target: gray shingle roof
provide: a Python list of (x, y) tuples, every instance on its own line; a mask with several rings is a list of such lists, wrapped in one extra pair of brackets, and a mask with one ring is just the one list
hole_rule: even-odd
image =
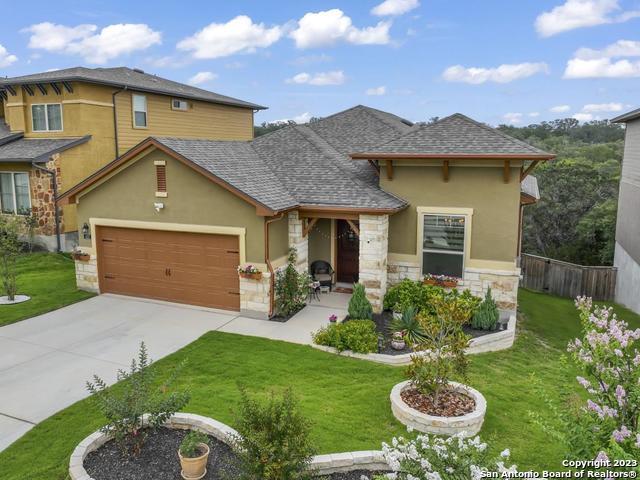
[(0, 84), (11, 85), (58, 82), (67, 81), (81, 81), (108, 85), (120, 88), (125, 87), (136, 90), (157, 93), (198, 100), (255, 109), (265, 109), (266, 107), (212, 92), (125, 67), (105, 68), (97, 68), (76, 67), (58, 70), (11, 78), (0, 79)]
[(430, 155), (445, 155), (449, 156), (460, 155), (524, 155), (552, 157), (552, 155), (526, 143), (459, 113), (439, 120), (439, 121), (416, 128), (401, 136), (385, 143), (381, 141), (376, 147), (363, 149), (355, 153)]
[(42, 162), (47, 161), (50, 156), (90, 140), (91, 136), (61, 139), (30, 139), (22, 138), (5, 144), (0, 146), (0, 162)]
[(20, 138), (23, 136), (23, 132), (16, 132), (12, 133), (9, 128), (5, 123), (0, 120), (0, 146)]
[(636, 109), (611, 119), (611, 122), (616, 123), (624, 123), (630, 121), (636, 120), (636, 119), (640, 118), (640, 108), (639, 108), (637, 109)]
[(228, 184), (239, 190), (269, 208), (277, 211), (294, 207), (297, 202), (254, 150), (249, 142), (243, 141), (221, 141), (168, 138), (154, 138), (159, 142), (179, 154), (210, 172)]

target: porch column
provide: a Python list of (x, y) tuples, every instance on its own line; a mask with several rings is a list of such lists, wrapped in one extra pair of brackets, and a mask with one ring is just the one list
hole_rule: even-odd
[(377, 313), (381, 312), (383, 307), (383, 298), (387, 288), (387, 266), (388, 244), (388, 233), (389, 219), (388, 215), (359, 215), (359, 222), (360, 235), (359, 240), (359, 281), (364, 285), (367, 297), (373, 306), (373, 310)]
[(289, 246), (295, 248), (297, 252), (297, 270), (300, 272), (308, 271), (309, 267), (308, 262), (308, 236), (303, 236), (303, 220), (299, 218), (299, 214), (297, 211), (293, 211), (288, 214), (289, 236), (288, 234)]

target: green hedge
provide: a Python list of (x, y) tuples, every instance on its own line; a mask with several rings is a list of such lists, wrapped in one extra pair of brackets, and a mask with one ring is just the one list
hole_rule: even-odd
[(366, 319), (362, 320), (351, 320), (341, 323), (332, 324), (322, 328), (313, 334), (314, 343), (335, 348), (339, 351), (350, 350), (357, 353), (372, 353), (377, 351), (378, 337), (376, 330), (376, 326), (374, 322)]

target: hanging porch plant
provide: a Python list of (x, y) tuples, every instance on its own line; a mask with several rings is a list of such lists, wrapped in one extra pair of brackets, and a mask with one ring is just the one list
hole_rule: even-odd
[(262, 272), (258, 268), (250, 264), (245, 266), (238, 266), (238, 272), (240, 277), (249, 279), (258, 280), (262, 279)]

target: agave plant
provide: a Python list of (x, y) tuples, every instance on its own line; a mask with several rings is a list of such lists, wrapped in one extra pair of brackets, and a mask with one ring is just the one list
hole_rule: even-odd
[(405, 341), (411, 345), (419, 344), (425, 337), (425, 333), (417, 319), (418, 308), (411, 306), (405, 308), (400, 319), (393, 319), (389, 326), (389, 330), (392, 332), (403, 332), (404, 334)]

